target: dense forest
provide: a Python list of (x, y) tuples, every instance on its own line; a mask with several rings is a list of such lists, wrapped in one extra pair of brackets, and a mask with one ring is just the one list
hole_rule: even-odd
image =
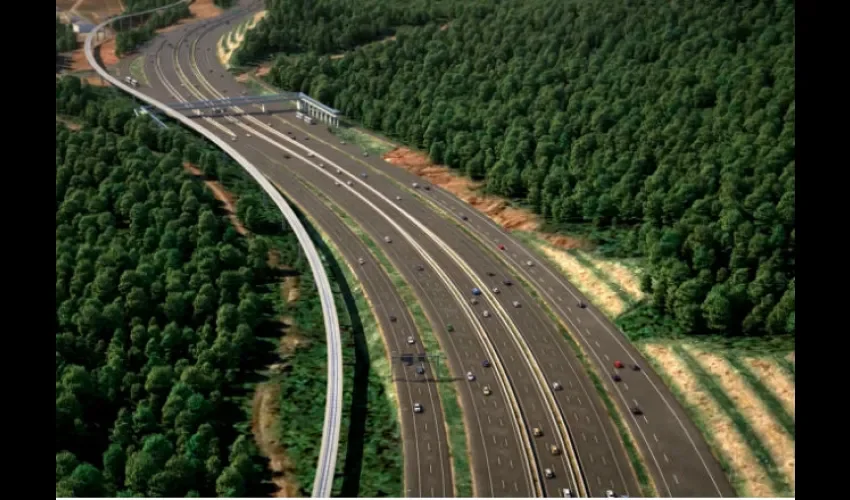
[(157, 132), (148, 118), (133, 118), (132, 103), (125, 99), (97, 100), (74, 77), (57, 81), (57, 113), (81, 116), (90, 126), (76, 133), (56, 122), (56, 496), (238, 496), (260, 491), (267, 474), (250, 435), (233, 427), (247, 418), (237, 404), (247, 382), (269, 354), (253, 333), (265, 322), (270, 306), (261, 290), (272, 276), (262, 240), (245, 240), (223, 217), (216, 215), (214, 198), (182, 169), (184, 144), (178, 143), (178, 136)]
[[(270, 0), (270, 13), (248, 36), (238, 56), (242, 65), (280, 52), (268, 78), (282, 89), (305, 91), (362, 124), (429, 153), (432, 159), (485, 182), (487, 191), (514, 199), (543, 216), (553, 228), (591, 227), (600, 234), (617, 235), (605, 247), (612, 253), (645, 257), (648, 267), (642, 285), (650, 295), (649, 307), (673, 318), (679, 331), (728, 335), (795, 334), (795, 161), (794, 6), (792, 1), (684, 0), (579, 1), (523, 0), (417, 3), (346, 0)], [(364, 44), (391, 34), (397, 35), (392, 42)], [(328, 56), (360, 44), (339, 59)]]
[[(116, 36), (116, 54), (120, 56), (133, 51), (139, 46), (152, 39), (156, 36), (156, 30), (169, 26), (180, 20), (191, 16), (188, 4), (183, 3), (166, 10), (151, 14), (142, 24), (120, 30)], [(134, 5), (133, 11), (137, 11), (149, 9), (159, 6), (174, 3), (173, 0), (156, 0), (148, 2), (136, 2), (142, 5)]]
[(58, 16), (56, 18), (56, 56), (58, 57), (59, 53), (71, 51), (77, 48), (77, 43), (76, 34), (73, 30), (73, 27), (69, 24), (61, 23)]
[[(251, 427), (251, 397), (259, 382), (272, 388), (280, 414), (270, 432), (295, 468), (288, 479), (303, 497), (310, 495), (322, 430), (327, 357), (320, 299), (297, 241), (275, 207), (240, 167), (197, 137), (176, 126), (158, 130), (147, 116), (133, 117), (134, 102), (109, 89), (83, 85), (78, 78), (65, 77), (56, 83), (56, 274), (56, 496), (267, 496), (270, 476), (254, 442)], [(357, 351), (357, 311), (342, 307), (340, 324), (356, 338), (345, 343), (344, 426), (363, 411), (355, 446), (342, 432), (337, 474), (347, 479), (334, 489), (369, 497), (401, 494), (400, 446), (396, 414), (378, 376), (369, 370), (369, 355)], [(251, 233), (242, 237), (219, 212), (217, 202), (203, 184), (183, 170), (184, 161), (196, 166), (207, 178), (219, 181), (236, 197), (236, 216)], [(300, 277), (299, 298), (292, 304), (281, 298), (281, 273)], [(274, 352), (290, 336), (298, 339), (291, 350)], [(353, 371), (369, 374), (359, 382)], [(273, 363), (283, 370), (262, 371)], [(77, 122), (72, 132), (64, 123)]]

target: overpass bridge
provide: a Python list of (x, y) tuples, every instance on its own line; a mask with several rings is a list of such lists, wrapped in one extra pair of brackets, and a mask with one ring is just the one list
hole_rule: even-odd
[(171, 103), (166, 106), (178, 111), (183, 111), (211, 109), (215, 112), (223, 113), (225, 108), (257, 104), (263, 105), (284, 102), (295, 101), (299, 112), (304, 116), (313, 118), (333, 126), (339, 126), (340, 111), (326, 105), (301, 92), (284, 92), (276, 94), (257, 96), (244, 96), (176, 103)]

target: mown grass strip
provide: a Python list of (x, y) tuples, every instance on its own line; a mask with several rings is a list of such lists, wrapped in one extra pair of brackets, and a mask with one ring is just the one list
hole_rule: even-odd
[[(459, 403), (456, 389), (452, 384), (438, 383), (437, 387), (443, 409), (449, 442), (449, 454), (452, 466), (456, 497), (465, 498), (473, 497), (472, 477), (462, 409)], [(344, 212), (323, 194), (317, 191), (311, 186), (307, 185), (346, 225), (367, 247), (386, 272), (403, 301), (408, 307), (426, 350), (442, 352), (438, 341), (434, 335), (428, 320), (409, 284), (405, 280), (374, 241)], [(448, 365), (443, 358), (438, 358), (435, 362), (440, 373), (450, 373)]]
[(146, 85), (151, 86), (144, 70), (144, 56), (139, 56), (130, 63), (129, 70), (132, 77)]
[(717, 403), (732, 421), (739, 433), (763, 468), (777, 493), (786, 496), (793, 496), (790, 486), (774, 461), (765, 445), (760, 440), (757, 434), (737, 408), (732, 400), (713, 377), (680, 345), (671, 346), (678, 357), (682, 360), (693, 374), (699, 383)]
[(785, 409), (781, 402), (774, 394), (746, 365), (738, 356), (731, 354), (726, 357), (726, 360), (740, 373), (750, 387), (759, 397), (774, 417), (775, 419), (792, 438), (795, 438), (795, 424), (794, 419)]
[(581, 251), (577, 249), (571, 249), (566, 251), (575, 258), (579, 264), (587, 269), (599, 280), (606, 285), (609, 289), (615, 293), (622, 302), (628, 306), (634, 306), (636, 303), (635, 299), (606, 273), (602, 270), (594, 263)]
[(795, 380), (795, 363), (785, 358), (786, 357), (777, 356), (776, 358), (777, 364), (780, 368)]
[(744, 478), (731, 466), (722, 449), (710, 430), (703, 414), (697, 407), (691, 404), (679, 385), (668, 373), (665, 367), (641, 349), (645, 358), (679, 402), (686, 410), (691, 420), (700, 431), (711, 449), (714, 455), (730, 482), (738, 497), (748, 497), (747, 490)]

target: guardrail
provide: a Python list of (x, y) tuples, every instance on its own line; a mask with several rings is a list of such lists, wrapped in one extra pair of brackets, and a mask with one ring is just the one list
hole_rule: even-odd
[(169, 5), (112, 18), (96, 26), (87, 36), (85, 42), (85, 55), (93, 69), (105, 80), (117, 88), (160, 110), (166, 115), (210, 140), (231, 157), (252, 177), (273, 200), (294, 232), (309, 262), (319, 293), (323, 314), (328, 346), (328, 376), (324, 428), (312, 496), (322, 498), (330, 497), (335, 472), (341, 422), (342, 396), (342, 365), (341, 336), (336, 309), (329, 281), (320, 257), (306, 230), (284, 198), (264, 176), (243, 156), (230, 145), (203, 126), (158, 101), (123, 83), (100, 66), (94, 55), (93, 48), (94, 38), (109, 24), (117, 20), (148, 14), (170, 8), (182, 3), (191, 3), (193, 0), (179, 0)]

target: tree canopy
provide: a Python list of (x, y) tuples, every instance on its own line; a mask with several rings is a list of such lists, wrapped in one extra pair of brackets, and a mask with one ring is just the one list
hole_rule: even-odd
[[(360, 0), (270, 1), (269, 14), (247, 37), (239, 56), (242, 63), (279, 52), (269, 78), (282, 89), (306, 92), (362, 124), (429, 153), (431, 159), (486, 183), (487, 191), (515, 199), (542, 215), (553, 228), (583, 225), (618, 230), (617, 252), (647, 257), (648, 269), (643, 284), (653, 307), (673, 317), (685, 332), (758, 335), (795, 334), (795, 151), (794, 2), (710, 0), (561, 1), (527, 0), (415, 3)], [(340, 58), (329, 55), (356, 46)], [(364, 44), (394, 34), (396, 39)]]

